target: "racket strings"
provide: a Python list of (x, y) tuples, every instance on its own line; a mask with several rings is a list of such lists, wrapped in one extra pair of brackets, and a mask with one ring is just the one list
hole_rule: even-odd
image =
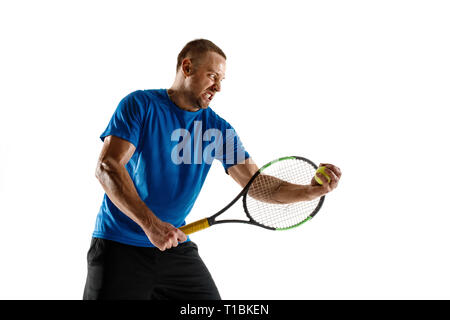
[(246, 206), (251, 217), (257, 222), (266, 226), (276, 228), (288, 228), (296, 225), (308, 218), (315, 211), (320, 201), (320, 197), (310, 201), (302, 201), (284, 204), (278, 202), (274, 199), (274, 195), (280, 190), (281, 186), (287, 183), (298, 185), (309, 185), (315, 174), (316, 168), (306, 161), (299, 159), (289, 159), (276, 162), (265, 169), (262, 172), (253, 182), (249, 189), (246, 200)]

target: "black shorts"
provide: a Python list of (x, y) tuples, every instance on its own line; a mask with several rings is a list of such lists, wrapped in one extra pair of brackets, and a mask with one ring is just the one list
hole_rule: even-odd
[(199, 255), (197, 245), (191, 241), (180, 244), (176, 247), (164, 251), (154, 248), (132, 246), (104, 239), (93, 238), (87, 255), (88, 267), (88, 273), (83, 298), (85, 300), (107, 299), (162, 300), (221, 300), (220, 296), (215, 284), (208, 270)]

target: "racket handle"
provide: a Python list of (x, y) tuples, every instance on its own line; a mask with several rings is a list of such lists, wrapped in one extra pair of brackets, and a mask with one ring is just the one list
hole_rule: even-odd
[(189, 224), (188, 224), (179, 228), (182, 231), (187, 235), (191, 234), (198, 231), (208, 228), (210, 225), (208, 221), (208, 218), (205, 218)]

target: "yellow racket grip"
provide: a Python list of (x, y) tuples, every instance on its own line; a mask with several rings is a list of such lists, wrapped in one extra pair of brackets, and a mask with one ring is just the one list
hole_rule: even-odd
[(205, 218), (189, 224), (188, 224), (179, 228), (182, 231), (187, 235), (191, 234), (193, 233), (207, 228), (211, 226), (210, 225), (207, 218)]

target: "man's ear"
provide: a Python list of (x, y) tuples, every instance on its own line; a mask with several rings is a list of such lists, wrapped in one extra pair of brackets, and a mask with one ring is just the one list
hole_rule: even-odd
[(181, 66), (183, 74), (186, 76), (188, 76), (192, 74), (193, 69), (192, 65), (192, 61), (188, 58), (185, 58), (182, 62)]

